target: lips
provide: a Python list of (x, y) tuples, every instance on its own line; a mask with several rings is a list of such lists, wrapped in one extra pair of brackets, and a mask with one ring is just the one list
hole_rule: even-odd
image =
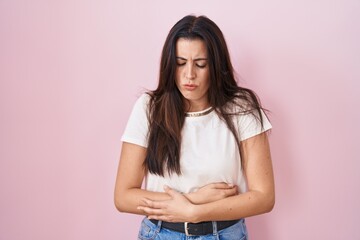
[(195, 90), (198, 86), (194, 84), (185, 84), (183, 85), (185, 89), (190, 91)]

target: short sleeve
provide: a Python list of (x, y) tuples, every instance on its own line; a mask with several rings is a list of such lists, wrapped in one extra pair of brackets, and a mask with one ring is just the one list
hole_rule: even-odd
[(148, 123), (147, 112), (148, 104), (151, 97), (147, 94), (142, 94), (138, 99), (135, 104), (133, 108), (125, 129), (121, 139), (121, 141), (131, 143), (145, 147), (149, 144), (147, 142), (149, 128)]
[[(268, 130), (272, 128), (272, 126), (267, 117), (263, 111), (264, 110), (260, 110), (262, 116), (263, 122), (263, 128), (261, 125), (260, 121), (252, 114), (251, 113), (245, 114), (240, 114), (238, 117), (238, 125), (240, 141), (242, 141), (257, 135)], [(255, 115), (259, 115), (256, 111)]]

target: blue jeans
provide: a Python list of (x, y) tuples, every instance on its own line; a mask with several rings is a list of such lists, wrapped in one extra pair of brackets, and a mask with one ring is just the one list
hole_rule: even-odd
[(217, 231), (217, 227), (215, 222), (213, 222), (213, 233), (211, 234), (200, 236), (187, 236), (183, 233), (178, 232), (167, 229), (161, 227), (161, 221), (156, 225), (150, 221), (145, 217), (142, 221), (138, 236), (138, 240), (248, 240), (248, 235), (244, 219), (239, 220), (237, 223), (227, 228)]

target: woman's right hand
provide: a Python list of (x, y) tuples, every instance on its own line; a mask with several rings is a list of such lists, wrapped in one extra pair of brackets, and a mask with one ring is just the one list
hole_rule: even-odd
[(237, 186), (223, 182), (219, 182), (217, 183), (211, 183), (204, 186), (200, 188), (195, 192), (189, 193), (184, 195), (194, 204), (203, 204), (216, 201), (219, 200), (232, 196), (234, 196), (238, 194)]

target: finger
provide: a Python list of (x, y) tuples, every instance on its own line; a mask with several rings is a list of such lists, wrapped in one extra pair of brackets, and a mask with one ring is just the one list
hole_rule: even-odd
[(169, 217), (165, 215), (150, 215), (146, 217), (149, 219), (153, 219), (162, 221), (171, 222), (172, 222), (172, 218)]
[(166, 204), (164, 202), (160, 201), (154, 201), (146, 198), (144, 198), (140, 200), (143, 204), (140, 203), (139, 207), (140, 206), (147, 207), (157, 209), (162, 209), (166, 208)]
[(178, 196), (181, 195), (181, 194), (171, 188), (166, 185), (164, 187), (165, 192), (171, 196), (173, 198)]
[(159, 215), (159, 216), (164, 214), (164, 213), (163, 209), (156, 209), (148, 207), (140, 206), (137, 207), (138, 210), (142, 210), (144, 212), (148, 215)]
[(237, 195), (237, 188), (235, 187), (232, 188), (223, 190), (223, 191), (225, 195), (225, 196), (229, 197), (227, 196), (233, 196)]
[(142, 206), (149, 207), (153, 207), (153, 201), (149, 199), (146, 198), (142, 198), (140, 204)]
[(148, 199), (144, 198), (140, 199), (140, 205), (147, 206), (151, 203), (150, 202)]
[(233, 188), (234, 186), (233, 184), (222, 182), (218, 182), (216, 183), (212, 183), (212, 187), (218, 189), (226, 189)]
[(176, 219), (170, 216), (164, 215), (150, 215), (149, 214), (148, 219), (153, 219), (162, 221), (171, 222), (176, 222)]

